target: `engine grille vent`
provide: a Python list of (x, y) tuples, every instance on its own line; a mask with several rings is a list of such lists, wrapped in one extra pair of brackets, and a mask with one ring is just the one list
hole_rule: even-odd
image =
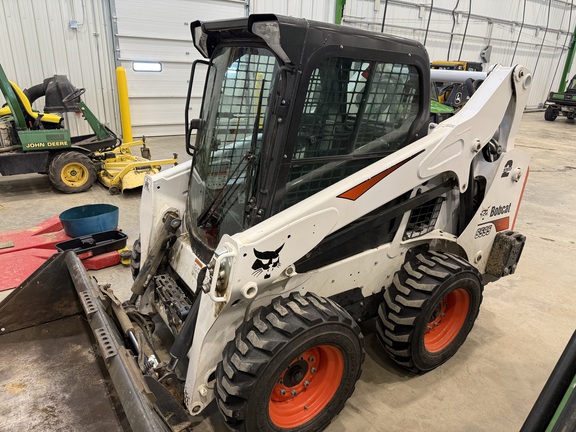
[(440, 196), (428, 201), (412, 210), (403, 238), (403, 240), (413, 239), (428, 233), (432, 231), (435, 227), (443, 202), (445, 198)]

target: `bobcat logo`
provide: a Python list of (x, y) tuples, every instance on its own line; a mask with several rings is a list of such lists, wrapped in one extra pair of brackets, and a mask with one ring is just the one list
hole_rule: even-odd
[(264, 279), (270, 278), (273, 269), (280, 266), (280, 259), (279, 254), (284, 246), (284, 244), (274, 251), (266, 251), (262, 252), (254, 249), (254, 255), (256, 256), (256, 260), (253, 264), (251, 269), (255, 271), (252, 274), (256, 277), (265, 272)]

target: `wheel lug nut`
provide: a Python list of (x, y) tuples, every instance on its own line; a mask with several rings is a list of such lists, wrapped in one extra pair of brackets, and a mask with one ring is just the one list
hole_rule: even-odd
[(307, 387), (309, 386), (309, 381), (304, 381), (304, 386)]
[(300, 356), (299, 359), (300, 361), (303, 360), (303, 356)]
[(431, 330), (431, 326), (427, 325), (426, 328), (429, 330)]
[(317, 369), (314, 367), (311, 368), (311, 373), (316, 373)]
[(291, 393), (294, 397), (295, 396), (297, 395), (297, 391), (296, 390), (292, 390)]
[(443, 317), (445, 316), (445, 313), (441, 313), (440, 316)]
[(286, 393), (286, 390), (285, 389), (281, 389), (280, 392), (280, 393), (283, 397)]
[(439, 324), (440, 323), (436, 322), (435, 321), (434, 326), (438, 326)]
[(281, 378), (278, 382), (279, 384), (283, 384), (283, 380)]
[(315, 360), (316, 359), (312, 356), (311, 355), (308, 359), (309, 362), (314, 362)]

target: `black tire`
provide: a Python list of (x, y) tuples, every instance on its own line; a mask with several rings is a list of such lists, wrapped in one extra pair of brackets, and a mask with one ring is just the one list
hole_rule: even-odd
[(545, 115), (544, 116), (546, 121), (553, 121), (557, 118), (558, 114), (555, 109), (551, 106), (548, 106), (545, 111)]
[[(345, 310), (331, 301), (310, 293), (303, 296), (294, 292), (288, 298), (276, 297), (269, 306), (259, 308), (251, 319), (237, 329), (235, 339), (227, 344), (216, 372), (216, 400), (219, 408), (230, 426), (243, 431), (318, 431), (324, 429), (341, 410), (352, 393), (361, 373), (361, 366), (364, 360), (363, 337), (359, 327)], [(293, 415), (285, 409), (287, 404), (294, 408)], [(321, 395), (323, 402), (318, 402)], [(307, 404), (315, 408), (309, 409)]]
[(64, 193), (76, 193), (83, 192), (91, 188), (96, 180), (97, 175), (95, 166), (88, 156), (77, 151), (65, 151), (57, 154), (50, 163), (49, 168), (49, 179), (55, 188)]
[(477, 317), (482, 299), (483, 288), (479, 272), (465, 260), (453, 254), (429, 251), (419, 253), (407, 261), (395, 275), (391, 286), (385, 291), (384, 300), (380, 305), (377, 321), (377, 334), (385, 349), (395, 362), (415, 372), (424, 372), (434, 369), (452, 357), (463, 343), (471, 330)]
[(131, 252), (130, 262), (131, 272), (134, 281), (138, 275), (140, 270), (141, 252), (141, 247), (140, 236), (134, 243)]

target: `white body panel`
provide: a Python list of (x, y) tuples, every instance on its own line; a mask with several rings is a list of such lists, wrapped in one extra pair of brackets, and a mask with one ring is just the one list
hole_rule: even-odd
[[(223, 237), (211, 262), (203, 287), (210, 295), (202, 295), (193, 344), (188, 354), (189, 364), (185, 386), (186, 405), (192, 414), (198, 414), (213, 398), (213, 383), (209, 380), (221, 357), (225, 344), (234, 337), (235, 330), (258, 307), (269, 303), (272, 298), (296, 290), (311, 291), (327, 297), (355, 288), (360, 288), (364, 296), (377, 293), (390, 284), (393, 275), (404, 261), (405, 252), (416, 245), (440, 243), (451, 244), (482, 272), (497, 230), (511, 229), (518, 209), (528, 167), (528, 157), (514, 147), (515, 134), (528, 93), (531, 76), (525, 68), (499, 68), (495, 69), (458, 114), (434, 128), (429, 135), (247, 230), (232, 236)], [(327, 236), (408, 191), (428, 190), (448, 175), (456, 180), (457, 188), (450, 192), (433, 231), (412, 240), (402, 240), (410, 211), (406, 213), (392, 242), (303, 274), (296, 273), (294, 263), (308, 253)], [(145, 193), (150, 194), (142, 202), (142, 218), (153, 221), (145, 227), (149, 233), (164, 209), (171, 207), (184, 211), (187, 176), (184, 165), (153, 177)], [(456, 238), (453, 216), (460, 194), (468, 189), (469, 172), (474, 160), (474, 176), (484, 176), (487, 180), (484, 202), (460, 236)], [(187, 284), (195, 289), (197, 273), (203, 265), (193, 253), (187, 236), (182, 236), (172, 254), (172, 265)], [(279, 258), (266, 270), (254, 271), (255, 251), (279, 251)], [(485, 162), (481, 150), (498, 132), (502, 154), (496, 162)], [(226, 283), (223, 292), (215, 290), (215, 281), (210, 281), (210, 274), (224, 271)], [(149, 241), (143, 231), (142, 244), (144, 252)], [(507, 217), (506, 226), (499, 220)], [(485, 225), (498, 227), (486, 229)]]
[(153, 241), (152, 234), (155, 230), (158, 224), (162, 223), (161, 219), (166, 212), (170, 209), (175, 210), (181, 218), (184, 213), (187, 201), (189, 180), (191, 169), (191, 161), (187, 161), (176, 166), (160, 172), (152, 176), (146, 175), (142, 191), (140, 209), (140, 222), (141, 262), (145, 262), (149, 248)]

